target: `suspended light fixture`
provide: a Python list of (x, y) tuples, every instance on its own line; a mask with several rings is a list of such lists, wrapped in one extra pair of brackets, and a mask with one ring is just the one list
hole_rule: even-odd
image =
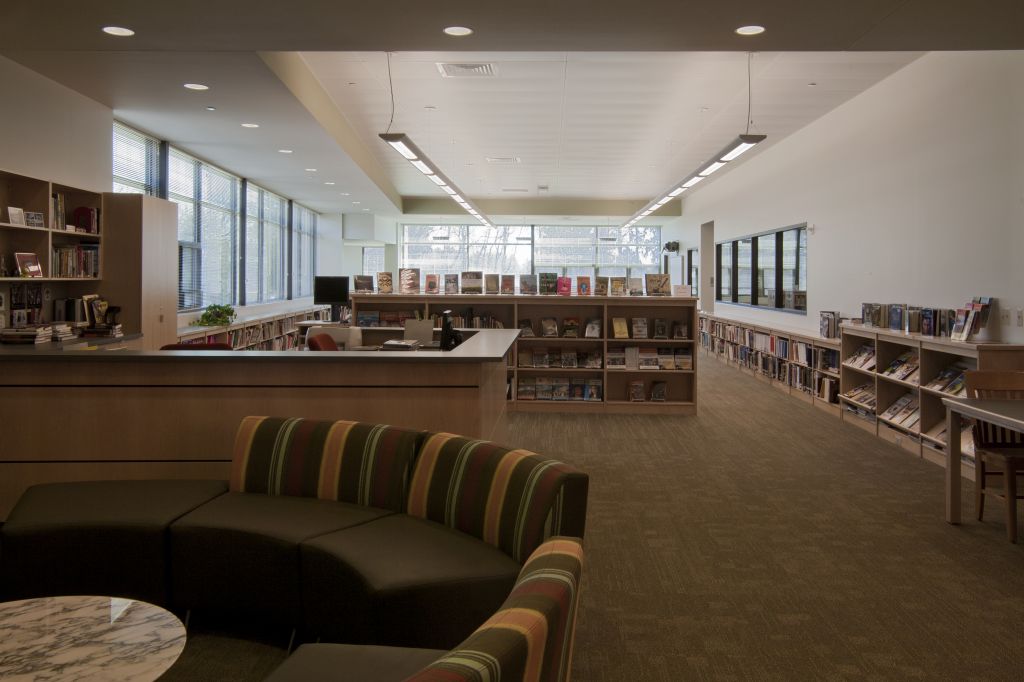
[(378, 136), (387, 143), (409, 162), (442, 190), (464, 210), (486, 227), (493, 227), (492, 222), (467, 198), (463, 192), (442, 173), (438, 169), (434, 163), (403, 133), (383, 133)]
[(740, 135), (720, 152), (714, 156), (681, 181), (676, 183), (668, 190), (649, 202), (626, 221), (621, 227), (629, 227), (662, 207), (674, 198), (679, 196), (748, 151), (756, 145), (766, 139), (766, 134), (750, 134), (751, 112), (751, 73), (750, 66), (751, 54), (748, 53), (747, 65), (748, 95), (748, 104), (746, 132)]

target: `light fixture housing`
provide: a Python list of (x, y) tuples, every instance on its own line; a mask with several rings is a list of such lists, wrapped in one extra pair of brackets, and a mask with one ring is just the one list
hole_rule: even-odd
[(184, 88), (195, 91), (204, 91), (209, 90), (209, 86), (205, 85), (205, 84), (189, 82), (190, 83), (184, 83), (183, 86)]
[(742, 26), (735, 29), (735, 33), (742, 36), (752, 36), (761, 34), (765, 32), (765, 27), (760, 25), (749, 25), (745, 26)]
[(740, 134), (735, 140), (689, 175), (680, 182), (673, 183), (670, 189), (661, 193), (622, 223), (621, 227), (628, 227), (666, 205), (670, 200), (676, 198), (685, 191), (702, 181), (715, 172), (723, 168), (738, 157), (764, 140), (767, 135)]
[(106, 26), (101, 29), (106, 34), (118, 37), (129, 37), (135, 35), (135, 31), (126, 27), (112, 26)]
[(449, 178), (439, 171), (436, 165), (403, 133), (383, 133), (378, 136), (389, 145), (440, 188), (445, 192), (445, 196), (452, 198), (462, 209), (488, 227), (492, 226), (490, 219), (474, 204), (466, 196)]

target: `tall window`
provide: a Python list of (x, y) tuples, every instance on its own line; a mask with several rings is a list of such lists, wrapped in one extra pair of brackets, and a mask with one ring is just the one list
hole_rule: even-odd
[(699, 249), (689, 249), (687, 252), (688, 267), (687, 274), (687, 282), (691, 287), (691, 294), (694, 296), (699, 296)]
[(160, 141), (141, 132), (117, 122), (113, 126), (113, 191), (121, 193), (137, 193), (157, 195), (159, 186), (159, 164)]
[(550, 272), (568, 276), (589, 275), (609, 275), (642, 277), (645, 272), (660, 272), (660, 227), (617, 228), (582, 226), (453, 226), (405, 225), (403, 231), (402, 267), (417, 267), (421, 269), (421, 277), (427, 273), (454, 273), (471, 270), (508, 274), (522, 274)]
[(245, 282), (247, 304), (261, 303), (284, 299), (287, 295), (285, 280), (287, 209), (287, 201), (282, 197), (253, 184), (248, 184), (246, 195), (246, 225)]
[(384, 271), (385, 263), (385, 247), (363, 247), (362, 252), (362, 266), (361, 273), (364, 275), (369, 275), (374, 277), (374, 285), (376, 288), (376, 277), (377, 273)]
[(239, 220), (240, 179), (172, 148), (169, 155), (168, 198), (178, 204), (179, 276), (179, 310), (188, 310), (200, 308), (212, 303), (229, 304), (237, 302), (236, 272), (237, 239)]
[(807, 281), (807, 227), (802, 225), (717, 244), (719, 286), (716, 299), (725, 302), (733, 302), (796, 311), (806, 311)]
[(317, 223), (317, 214), (306, 207), (293, 203), (292, 208), (292, 237), (293, 241), (292, 272), (292, 298), (300, 298), (312, 295), (313, 278), (315, 273), (315, 250)]

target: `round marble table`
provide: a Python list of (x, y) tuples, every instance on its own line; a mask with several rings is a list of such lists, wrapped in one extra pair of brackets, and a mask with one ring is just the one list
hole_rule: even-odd
[(154, 680), (173, 664), (185, 646), (186, 633), (181, 621), (170, 612), (149, 603), (127, 599), (95, 596), (60, 596), (0, 603), (0, 678), (8, 682), (18, 680), (45, 682), (56, 680)]

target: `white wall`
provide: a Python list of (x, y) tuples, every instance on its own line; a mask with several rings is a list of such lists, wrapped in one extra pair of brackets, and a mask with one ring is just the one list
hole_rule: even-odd
[(0, 90), (3, 94), (3, 104), (0, 110), (0, 169), (96, 192), (112, 191), (112, 110), (30, 70), (4, 57), (0, 57)]
[(344, 275), (348, 273), (345, 269), (348, 259), (343, 249), (342, 228), (342, 214), (321, 214), (318, 219), (317, 228), (316, 273), (320, 275)]
[[(714, 220), (716, 241), (805, 222), (816, 227), (808, 240), (808, 316), (803, 316), (718, 304), (715, 313), (785, 326), (817, 330), (818, 310), (838, 310), (858, 317), (861, 302), (896, 302), (954, 308), (979, 295), (995, 296), (1003, 310), (1024, 307), (1024, 224), (1024, 53), (1018, 52), (930, 53), (798, 132), (731, 169), (690, 197), (683, 206), (683, 242), (692, 247), (699, 239), (699, 224)], [(1003, 340), (1024, 342), (1024, 329), (1016, 327), (1015, 313), (1001, 332)]]

